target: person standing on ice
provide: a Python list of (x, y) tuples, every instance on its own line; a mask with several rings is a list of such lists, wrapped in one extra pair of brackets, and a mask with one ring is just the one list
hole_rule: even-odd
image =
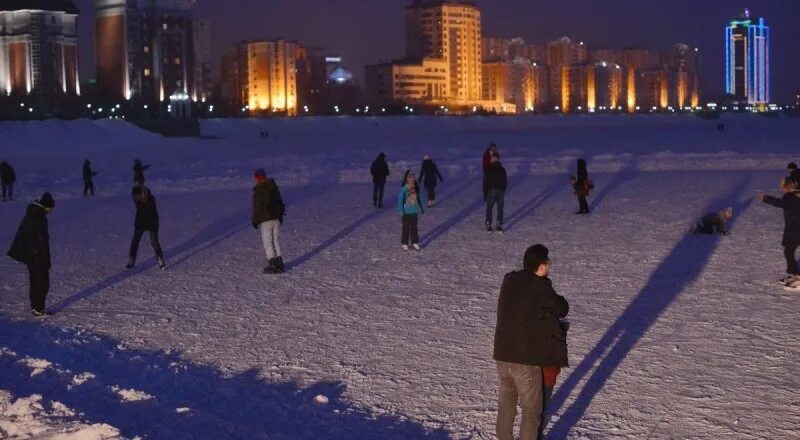
[(0, 163), (0, 184), (2, 191), (2, 202), (13, 200), (13, 187), (16, 181), (16, 175), (14, 170), (8, 162), (4, 161)]
[(150, 243), (154, 250), (158, 266), (162, 271), (166, 268), (163, 256), (163, 252), (159, 240), (159, 215), (157, 210), (156, 199), (150, 192), (148, 188), (142, 185), (133, 186), (132, 192), (132, 196), (136, 210), (134, 226), (134, 233), (130, 247), (129, 257), (129, 261), (125, 268), (132, 269), (136, 263), (139, 244), (142, 237), (145, 232), (149, 232)]
[(386, 156), (382, 151), (372, 163), (370, 171), (373, 181), (373, 206), (377, 208), (383, 208), (383, 204), (385, 185), (390, 172), (388, 164), (386, 161)]
[(29, 273), (29, 293), (32, 312), (34, 316), (39, 317), (52, 314), (45, 309), (46, 299), (49, 289), (49, 272), (51, 268), (51, 262), (49, 242), (49, 231), (47, 215), (51, 213), (55, 206), (55, 200), (50, 193), (46, 192), (39, 199), (28, 205), (25, 216), (21, 222), (10, 249), (7, 254), (11, 258), (26, 265)]
[(285, 211), (285, 206), (279, 188), (274, 180), (267, 177), (265, 170), (259, 169), (254, 172), (255, 185), (253, 191), (253, 203), (252, 226), (260, 230), (263, 244), (268, 261), (268, 266), (264, 268), (264, 273), (271, 274), (279, 274), (285, 271), (279, 240), (279, 234)]
[(783, 209), (785, 222), (782, 243), (787, 264), (787, 275), (782, 278), (781, 282), (788, 284), (796, 280), (800, 274), (798, 267), (798, 262), (795, 255), (798, 247), (800, 247), (800, 195), (797, 184), (789, 177), (782, 179), (780, 187), (784, 195), (780, 198), (769, 196), (762, 193), (760, 195), (761, 200), (769, 205)]
[(82, 174), (84, 185), (84, 195), (86, 198), (90, 193), (93, 197), (95, 194), (95, 188), (93, 182), (93, 177), (98, 174), (91, 169), (91, 162), (87, 159), (83, 162)]
[(733, 216), (733, 207), (729, 207), (718, 212), (706, 214), (701, 220), (700, 224), (695, 227), (694, 234), (713, 234), (715, 231), (720, 234), (725, 235), (730, 235), (726, 228), (727, 223)]
[(594, 186), (588, 175), (587, 163), (586, 163), (585, 159), (578, 159), (577, 164), (577, 174), (571, 178), (570, 182), (573, 187), (579, 202), (579, 211), (575, 214), (589, 214), (590, 211), (587, 200), (590, 191)]
[(435, 191), (438, 182), (443, 182), (443, 179), (436, 165), (428, 154), (424, 155), (419, 175), (419, 179), (425, 188), (427, 197), (427, 206), (431, 207), (436, 205), (436, 195)]
[(143, 165), (140, 159), (136, 159), (133, 166), (134, 180), (134, 185), (144, 185), (145, 182), (144, 171), (148, 169), (151, 165)]
[(526, 249), (523, 262), (523, 270), (506, 274), (502, 283), (498, 302), (493, 357), (496, 362), (499, 382), (499, 397), (496, 433), (499, 440), (512, 440), (518, 402), (522, 409), (520, 432), (520, 440), (536, 440), (540, 431), (544, 404), (543, 367), (558, 367), (567, 366), (566, 333), (561, 321), (569, 313), (569, 305), (566, 299), (556, 293), (548, 276), (551, 265), (547, 248), (539, 243)]
[(423, 196), (420, 192), (415, 175), (409, 169), (404, 175), (402, 187), (397, 199), (397, 208), (401, 216), (402, 224), (401, 241), (402, 251), (409, 251), (409, 243), (415, 251), (420, 251), (418, 225), (420, 215), (424, 215), (424, 200)]
[(503, 231), (504, 209), (504, 198), (507, 187), (507, 174), (505, 169), (500, 162), (499, 156), (493, 155), (491, 159), (491, 164), (488, 170), (484, 173), (483, 186), (483, 195), (486, 202), (486, 210), (485, 225), (488, 232), (493, 232), (492, 225), (494, 206), (497, 205), (497, 220), (496, 231), (502, 233)]

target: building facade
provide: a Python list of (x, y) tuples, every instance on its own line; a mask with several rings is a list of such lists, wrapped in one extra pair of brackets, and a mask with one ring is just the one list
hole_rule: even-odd
[(482, 99), (486, 101), (491, 101), (501, 103), (514, 103), (514, 93), (512, 79), (512, 64), (505, 61), (490, 61), (483, 63), (482, 70), (482, 87), (483, 85)]
[(765, 18), (751, 18), (749, 11), (745, 10), (744, 14), (738, 19), (732, 21), (725, 31), (726, 55), (726, 93), (733, 96), (737, 99), (752, 105), (764, 106), (770, 102), (770, 28), (766, 25)]
[(0, 4), (0, 94), (8, 96), (35, 96), (43, 103), (50, 105), (60, 96), (77, 96), (81, 93), (80, 89), (77, 22), (79, 11), (71, 1), (51, 0), (7, 0)]
[(407, 103), (417, 103), (444, 104), (448, 102), (450, 95), (449, 91), (450, 81), (449, 63), (443, 59), (426, 58), (421, 60), (398, 60), (388, 63), (367, 66), (365, 70), (365, 87), (367, 101), (376, 104)]
[(115, 102), (123, 100), (141, 100), (147, 102), (163, 102), (171, 98), (196, 96), (195, 89), (194, 34), (192, 0), (95, 0), (95, 16), (97, 79), (98, 93), (102, 101)]
[(211, 23), (207, 20), (195, 20), (193, 24), (194, 66), (194, 88), (192, 96), (195, 102), (199, 101), (203, 102), (211, 97), (213, 86), (213, 81), (211, 65)]
[(447, 89), (449, 101), (464, 105), (480, 101), (483, 93), (482, 82), (481, 11), (471, 0), (413, 0), (406, 9), (407, 57), (414, 59), (432, 58), (444, 60), (448, 65), (449, 81)]

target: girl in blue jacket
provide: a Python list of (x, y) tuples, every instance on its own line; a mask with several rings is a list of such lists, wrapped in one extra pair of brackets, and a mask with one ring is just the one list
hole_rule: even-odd
[(425, 202), (424, 197), (420, 192), (415, 176), (410, 170), (405, 172), (401, 190), (398, 196), (397, 204), (397, 208), (402, 218), (402, 248), (405, 252), (409, 250), (409, 242), (413, 249), (419, 251), (420, 249), (419, 241), (418, 224), (419, 215), (424, 214), (424, 208)]

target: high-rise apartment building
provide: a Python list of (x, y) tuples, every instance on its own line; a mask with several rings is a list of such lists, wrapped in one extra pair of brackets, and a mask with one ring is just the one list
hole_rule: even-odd
[(448, 104), (450, 79), (449, 68), (450, 64), (446, 60), (431, 58), (419, 60), (399, 60), (388, 63), (366, 66), (365, 89), (368, 102), (376, 104), (406, 103), (425, 104)]
[(562, 37), (561, 39), (554, 41), (548, 43), (546, 47), (546, 63), (550, 70), (549, 74), (550, 80), (550, 96), (553, 98), (559, 97), (553, 104), (562, 104), (562, 111), (564, 100), (562, 86), (562, 80), (564, 77), (564, 67), (586, 63), (588, 56), (587, 48), (583, 42), (574, 43), (569, 37)]
[(770, 29), (767, 25), (764, 18), (752, 18), (749, 11), (745, 10), (744, 14), (739, 19), (733, 20), (725, 29), (726, 64), (725, 69), (726, 93), (750, 104), (763, 106), (770, 102)]
[(514, 103), (514, 95), (512, 87), (512, 64), (505, 61), (490, 61), (483, 63), (482, 69), (482, 85), (483, 89), (482, 96), (482, 100), (489, 101), (507, 103)]
[(481, 101), (482, 94), (481, 15), (480, 9), (470, 0), (412, 0), (406, 9), (407, 54), (409, 58), (417, 59), (432, 58), (444, 60), (448, 65), (449, 80), (448, 89), (448, 100), (455, 103), (467, 105)]
[(22, 96), (35, 95), (42, 103), (50, 105), (57, 96), (80, 95), (78, 66), (77, 25), (79, 11), (71, 1), (57, 0), (4, 0), (0, 5), (0, 92), (4, 95), (15, 95)]
[(548, 78), (548, 71), (547, 67), (539, 63), (526, 60), (521, 58), (516, 58), (512, 63), (512, 85), (513, 101), (516, 106), (518, 112), (543, 110), (549, 101)]
[(296, 115), (298, 111), (298, 66), (306, 57), (306, 50), (296, 42), (281, 40), (263, 41), (243, 42), (226, 52), (222, 58), (223, 97), (230, 106), (240, 106), (251, 113), (283, 113), (289, 115)]
[(95, 0), (95, 15), (97, 79), (99, 98), (111, 102), (134, 99), (149, 102), (164, 101), (174, 96), (193, 96), (195, 87), (194, 34), (192, 0)]
[(195, 20), (193, 24), (194, 64), (194, 88), (192, 98), (196, 101), (204, 101), (211, 96), (213, 85), (213, 81), (211, 67), (211, 26), (209, 20)]
[(565, 113), (573, 112), (618, 111), (622, 103), (624, 89), (623, 84), (624, 77), (622, 68), (619, 64), (604, 62), (578, 64), (562, 67), (561, 111)]

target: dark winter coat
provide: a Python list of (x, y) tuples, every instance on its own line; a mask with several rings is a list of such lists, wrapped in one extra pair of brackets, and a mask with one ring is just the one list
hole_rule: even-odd
[(437, 186), (437, 179), (443, 182), (443, 179), (436, 165), (432, 159), (425, 159), (422, 164), (418, 179), (422, 183), (424, 187), (429, 188)]
[(145, 187), (144, 191), (144, 195), (139, 201), (134, 197), (134, 202), (136, 210), (135, 221), (135, 230), (152, 231), (157, 231), (159, 228), (159, 215), (157, 210), (156, 199)]
[(782, 208), (784, 212), (785, 226), (782, 241), (782, 245), (787, 247), (794, 246), (800, 246), (800, 192), (792, 192), (784, 194), (782, 198), (778, 198), (765, 195), (764, 202), (776, 207)]
[(50, 255), (48, 222), (46, 210), (40, 205), (35, 202), (27, 206), (26, 214), (20, 225), (7, 255), (13, 259), (31, 266), (45, 266), (49, 269), (51, 265)]
[(711, 213), (704, 216), (701, 220), (704, 226), (710, 226), (717, 232), (722, 234), (726, 234), (726, 225), (728, 220), (720, 213)]
[(15, 183), (16, 177), (15, 171), (12, 166), (4, 161), (0, 166), (0, 180), (4, 183)]
[(253, 205), (252, 224), (255, 228), (262, 223), (274, 220), (279, 220), (282, 224), (285, 211), (285, 206), (279, 188), (273, 179), (268, 179), (265, 181), (257, 184), (253, 190)]
[(385, 158), (382, 154), (372, 162), (371, 169), (371, 173), (374, 183), (385, 183), (387, 179), (390, 174), (388, 163), (386, 162)]
[(494, 343), (494, 360), (526, 365), (560, 367), (568, 366), (566, 335), (566, 330), (560, 321), (569, 313), (569, 305), (565, 298), (555, 292), (549, 279), (537, 276), (527, 271), (507, 273), (503, 281), (498, 304), (496, 329)]
[(97, 173), (91, 170), (91, 166), (89, 161), (85, 161), (83, 165), (82, 173), (83, 175), (83, 180), (86, 181), (91, 181), (93, 177), (97, 175)]
[(499, 161), (498, 162), (494, 162), (484, 174), (483, 183), (483, 192), (485, 198), (490, 190), (501, 190), (505, 192), (507, 188), (507, 174), (505, 169)]

